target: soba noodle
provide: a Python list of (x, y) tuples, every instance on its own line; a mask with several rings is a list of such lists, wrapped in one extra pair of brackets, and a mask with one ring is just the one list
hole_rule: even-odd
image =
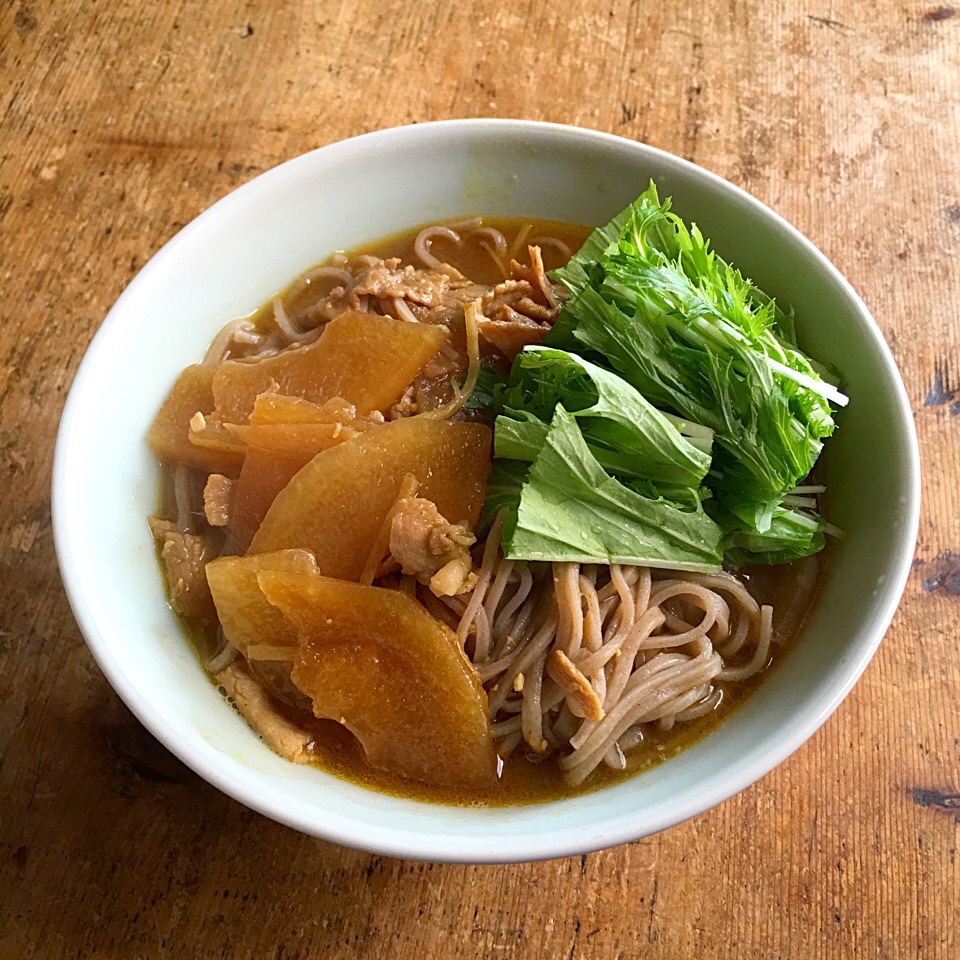
[[(772, 632), (772, 608), (758, 605), (739, 580), (730, 575), (668, 574), (637, 567), (585, 565), (566, 563), (519, 565), (503, 557), (499, 547), (502, 523), (498, 517), (484, 543), (478, 582), (466, 601), (456, 628), (488, 691), (494, 735), (503, 757), (524, 743), (535, 755), (563, 751), (559, 764), (568, 783), (579, 785), (602, 763), (623, 769), (623, 755), (643, 739), (645, 724), (658, 723), (662, 730), (703, 715), (718, 704), (717, 679), (742, 681), (767, 666)], [(584, 716), (584, 700), (599, 703), (599, 714), (592, 719)]]

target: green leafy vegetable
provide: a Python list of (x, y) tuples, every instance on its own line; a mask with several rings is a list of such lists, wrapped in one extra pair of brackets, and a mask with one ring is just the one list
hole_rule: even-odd
[(487, 482), (484, 504), (477, 528), (482, 531), (488, 529), (494, 518), (503, 509), (515, 513), (519, 504), (522, 488), (529, 472), (529, 464), (514, 460), (495, 460)]
[[(546, 342), (570, 350), (585, 350), (600, 364), (613, 368), (651, 403), (714, 430), (714, 460), (708, 481), (722, 507), (744, 527), (744, 538), (770, 533), (784, 496), (809, 473), (834, 425), (829, 401), (841, 404), (847, 401), (794, 345), (791, 319), (734, 268), (716, 256), (695, 226), (690, 228), (661, 204), (654, 185), (606, 227), (596, 232), (566, 267), (554, 274), (573, 294)], [(816, 538), (808, 538), (808, 549), (818, 550)]]
[(508, 385), (498, 391), (496, 405), (502, 411), (495, 428), (495, 456), (503, 458), (533, 460), (543, 443), (549, 423), (558, 404), (574, 416), (593, 454), (604, 468), (616, 474), (650, 481), (662, 496), (699, 503), (699, 487), (710, 465), (711, 430), (659, 411), (621, 377), (566, 351), (531, 346), (516, 357)]
[(826, 524), (822, 517), (784, 508), (776, 508), (773, 512), (770, 525), (766, 533), (760, 534), (749, 524), (730, 514), (720, 519), (720, 524), (724, 531), (724, 557), (727, 562), (735, 565), (784, 563), (819, 552), (824, 547), (824, 531)]
[(700, 572), (718, 571), (722, 561), (721, 530), (702, 510), (687, 510), (666, 500), (646, 498), (606, 473), (592, 454), (573, 416), (558, 404), (541, 448), (534, 460), (515, 500), (519, 470), (494, 475), (494, 500), (508, 507), (503, 536), (504, 555), (513, 559), (641, 564)]
[(687, 570), (716, 569), (721, 557), (733, 564), (786, 562), (822, 550), (825, 532), (836, 532), (815, 512), (816, 499), (800, 495), (799, 483), (809, 474), (834, 426), (832, 406), (846, 404), (833, 375), (797, 348), (792, 317), (735, 268), (716, 255), (695, 225), (688, 226), (662, 202), (654, 184), (607, 225), (595, 230), (568, 264), (551, 275), (569, 291), (569, 299), (542, 347), (529, 347), (517, 357), (508, 380), (491, 376), (481, 398), (495, 412), (494, 461), (484, 517), (505, 508), (504, 546), (511, 558), (644, 563)]

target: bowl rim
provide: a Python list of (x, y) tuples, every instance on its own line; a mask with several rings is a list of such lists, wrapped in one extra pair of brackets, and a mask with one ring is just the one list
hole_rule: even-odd
[[(851, 690), (874, 655), (896, 611), (909, 574), (918, 531), (920, 504), (920, 467), (919, 448), (909, 400), (891, 352), (874, 318), (849, 282), (809, 239), (773, 210), (747, 192), (703, 167), (647, 144), (583, 127), (515, 119), (457, 119), (390, 127), (332, 143), (280, 163), (222, 197), (180, 230), (144, 265), (114, 303), (87, 348), (73, 380), (60, 421), (54, 453), (51, 506), (55, 551), (68, 600), (84, 639), (112, 688), (149, 732), (205, 780), (247, 807), (301, 832), (380, 855), (447, 862), (492, 863), (520, 862), (574, 855), (627, 842), (672, 827), (715, 806), (747, 788), (790, 756), (821, 727)], [(784, 232), (791, 243), (804, 249), (819, 271), (839, 290), (882, 361), (883, 375), (893, 393), (905, 443), (903, 468), (907, 481), (904, 497), (904, 516), (884, 597), (876, 604), (853, 657), (813, 694), (805, 717), (778, 739), (774, 749), (749, 759), (732, 777), (712, 789), (679, 798), (670, 812), (648, 822), (594, 837), (594, 842), (542, 834), (503, 841), (496, 837), (461, 848), (439, 834), (409, 834), (386, 827), (373, 835), (337, 822), (327, 824), (285, 811), (269, 792), (240, 784), (187, 743), (177, 740), (120, 669), (84, 596), (77, 574), (78, 552), (70, 536), (65, 497), (71, 436), (84, 393), (95, 372), (99, 351), (148, 271), (152, 271), (203, 223), (257, 191), (262, 191), (318, 154), (367, 148), (382, 150), (433, 132), (456, 135), (561, 137), (587, 145), (626, 148), (700, 180)]]

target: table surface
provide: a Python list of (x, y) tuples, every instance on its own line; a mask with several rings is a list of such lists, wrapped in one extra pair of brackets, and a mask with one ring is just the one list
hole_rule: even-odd
[[(307, 2), (9, 0), (0, 5), (0, 477), (0, 957), (339, 957), (677, 958), (950, 957), (960, 956), (960, 709), (957, 627), (960, 622), (960, 512), (956, 509), (960, 431), (960, 8), (927, 2), (742, 2), (679, 4), (632, 0), (477, 0), (465, 5), (364, 0)], [(110, 305), (151, 254), (214, 200), (278, 162), (351, 135), (403, 123), (464, 116), (520, 117), (582, 125), (647, 142), (692, 160), (746, 188), (798, 226), (837, 264), (870, 306), (899, 363), (915, 414), (926, 474), (917, 560), (894, 624), (863, 679), (823, 729), (772, 774), (720, 807), (658, 836), (587, 856), (535, 864), (477, 867), (394, 861), (302, 837), (229, 801), (178, 762), (141, 728), (107, 685), (84, 645), (61, 589), (49, 526), (51, 460), (60, 409), (80, 358)]]

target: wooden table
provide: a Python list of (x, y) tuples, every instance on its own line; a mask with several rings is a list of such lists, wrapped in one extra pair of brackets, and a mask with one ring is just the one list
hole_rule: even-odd
[[(363, 0), (316, 2), (10, 0), (0, 6), (0, 276), (0, 475), (4, 479), (0, 512), (0, 957), (415, 958), (960, 957), (960, 669), (957, 658), (960, 617), (960, 306), (960, 9), (928, 2), (740, 2), (693, 4), (619, 0), (476, 0), (468, 5)], [(459, 116), (527, 117), (583, 125), (644, 141), (686, 157), (745, 187), (791, 220), (838, 265), (871, 306), (903, 371), (924, 450), (925, 497), (915, 570), (886, 642), (854, 692), (813, 740), (753, 788), (693, 821), (635, 844), (572, 859), (503, 868), (390, 861), (303, 837), (224, 798), (160, 747), (127, 712), (94, 665), (62, 594), (51, 538), (49, 484), (57, 418), (78, 362), (105, 312), (148, 257), (210, 203), (263, 170), (314, 147), (385, 126)]]

